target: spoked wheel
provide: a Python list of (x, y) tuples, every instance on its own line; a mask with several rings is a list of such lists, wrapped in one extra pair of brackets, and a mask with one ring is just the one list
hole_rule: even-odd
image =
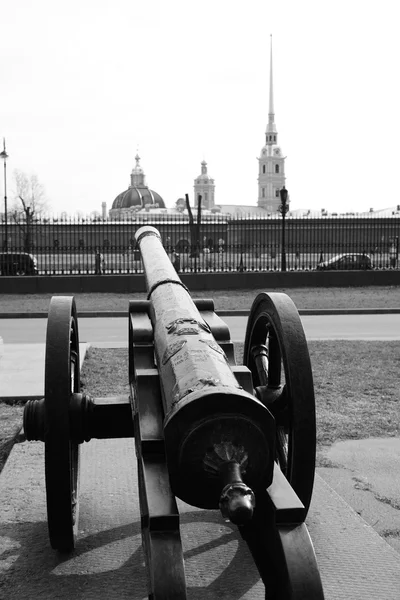
[(244, 364), (252, 371), (253, 383), (258, 397), (272, 413), (276, 422), (276, 461), (305, 507), (307, 513), (311, 499), (314, 479), (316, 444), (315, 400), (312, 372), (306, 339), (298, 312), (293, 302), (285, 293), (261, 293), (254, 299), (247, 326), (244, 348)]
[(50, 304), (47, 327), (45, 369), (45, 472), (49, 536), (52, 548), (64, 552), (74, 549), (78, 520), (79, 456), (79, 444), (70, 441), (69, 407), (71, 394), (80, 390), (79, 338), (75, 302), (73, 297), (53, 297)]

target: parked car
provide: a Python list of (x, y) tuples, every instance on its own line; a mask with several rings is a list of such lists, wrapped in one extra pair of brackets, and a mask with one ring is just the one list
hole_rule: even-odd
[(365, 270), (372, 269), (373, 267), (372, 261), (370, 256), (366, 254), (354, 254), (351, 253), (347, 254), (343, 254), (337, 255), (330, 259), (322, 262), (317, 265), (317, 270)]
[(2, 252), (0, 255), (0, 275), (37, 275), (38, 273), (36, 258), (31, 254), (23, 252), (14, 253), (8, 252)]

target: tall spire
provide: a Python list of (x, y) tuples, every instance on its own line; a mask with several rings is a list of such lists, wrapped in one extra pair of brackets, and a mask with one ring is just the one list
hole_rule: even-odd
[(272, 33), (270, 36), (270, 81), (269, 100), (269, 104), (268, 123), (266, 131), (266, 144), (277, 144), (277, 132), (274, 118), (275, 118), (274, 110), (273, 93), (273, 72), (272, 49)]

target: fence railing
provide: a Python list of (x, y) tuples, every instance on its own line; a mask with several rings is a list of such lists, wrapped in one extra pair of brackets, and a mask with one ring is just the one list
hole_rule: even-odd
[[(339, 255), (367, 255), (360, 263), (361, 268), (390, 269), (399, 269), (400, 215), (389, 218), (316, 218), (286, 219), (285, 238), (282, 238), (282, 219), (278, 217), (270, 218), (235, 218), (209, 215), (201, 224), (199, 240), (192, 241), (188, 219), (183, 215), (155, 215), (152, 220), (150, 214), (145, 218), (118, 222), (106, 221), (42, 219), (28, 224), (7, 224), (8, 241), (4, 239), (4, 224), (0, 223), (0, 239), (2, 243), (2, 252), (0, 256), (0, 274), (22, 274), (22, 263), (16, 268), (19, 253), (27, 252), (32, 255), (39, 275), (48, 275), (110, 273), (139, 273), (143, 271), (139, 253), (134, 247), (134, 234), (137, 228), (144, 224), (153, 225), (159, 229), (166, 250), (179, 272), (198, 272), (257, 271), (281, 270), (283, 249), (287, 270), (311, 270)], [(338, 263), (338, 268), (350, 268), (345, 263)]]

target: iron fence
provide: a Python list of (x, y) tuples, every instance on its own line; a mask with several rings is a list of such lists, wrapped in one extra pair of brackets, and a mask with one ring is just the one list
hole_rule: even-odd
[(56, 217), (36, 219), (30, 222), (8, 223), (6, 241), (4, 222), (0, 224), (0, 238), (2, 242), (0, 265), (1, 274), (15, 274), (4, 266), (12, 262), (10, 255), (26, 252), (34, 256), (39, 275), (48, 275), (110, 273), (139, 273), (143, 271), (139, 251), (135, 248), (134, 233), (142, 225), (154, 225), (160, 232), (165, 248), (179, 272), (264, 271), (282, 269), (282, 247), (285, 247), (286, 270), (311, 270), (338, 255), (349, 254), (366, 255), (375, 269), (399, 269), (400, 214), (389, 217), (354, 217), (286, 218), (284, 241), (282, 237), (282, 217), (233, 217), (221, 214), (204, 215), (195, 238), (186, 214), (154, 214), (150, 212), (134, 214), (130, 220), (119, 221), (95, 219), (60, 219)]

